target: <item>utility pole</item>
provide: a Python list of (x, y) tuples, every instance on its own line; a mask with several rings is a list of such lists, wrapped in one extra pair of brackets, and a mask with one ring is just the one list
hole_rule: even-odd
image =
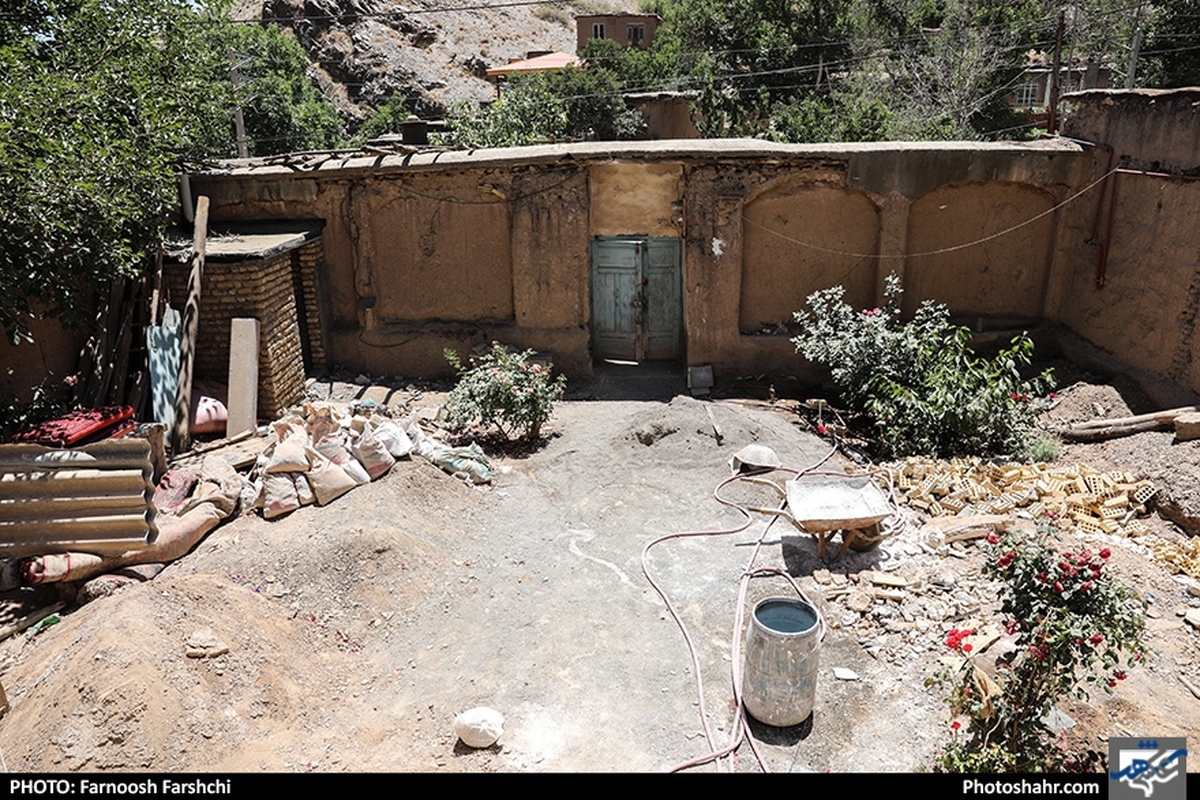
[(1142, 32), (1140, 24), (1140, 19), (1142, 11), (1142, 6), (1139, 2), (1135, 16), (1133, 41), (1130, 60), (1125, 82), (1125, 89), (1133, 89), (1135, 80), (1137, 62), (1139, 55)]
[(1061, 48), (1065, 24), (1065, 11), (1060, 10), (1056, 32), (1052, 71), (1049, 109), (1047, 127), (1050, 134), (1056, 133), (1058, 125), (1058, 106), (1060, 94)]
[[(248, 158), (248, 151), (246, 138), (242, 105), (239, 98), (234, 115), (234, 121), (238, 152), (238, 157), (242, 159)], [(243, 58), (231, 66), (231, 79), (236, 97), (242, 83), (239, 68), (250, 60), (247, 56)], [(231, 60), (235, 55), (231, 50), (230, 56)]]

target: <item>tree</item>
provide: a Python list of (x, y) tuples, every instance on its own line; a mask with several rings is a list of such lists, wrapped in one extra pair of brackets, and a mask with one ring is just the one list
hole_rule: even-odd
[(1155, 15), (1151, 18), (1150, 33), (1146, 38), (1141, 55), (1144, 63), (1137, 66), (1138, 84), (1166, 87), (1200, 86), (1200, 14), (1191, 0), (1161, 0), (1154, 4)]
[(765, 135), (771, 128), (772, 109), (780, 105), (826, 101), (831, 90), (831, 77), (850, 53), (850, 0), (683, 0), (667, 10), (665, 30), (659, 33), (680, 55), (683, 71), (697, 78), (701, 93), (697, 106), (704, 135)]
[(308, 61), (304, 50), (292, 35), (272, 24), (253, 24), (219, 26), (214, 30), (215, 46), (224, 45), (237, 67), (235, 83), (236, 101), (243, 108), (249, 155), (268, 155), (283, 152), (334, 148), (345, 140), (344, 124), (335, 107), (306, 76)]
[(610, 140), (634, 138), (641, 130), (642, 119), (639, 113), (626, 107), (617, 73), (601, 67), (568, 68), (513, 77), (502, 91), (499, 99), (483, 110), (462, 104), (456, 108), (452, 120), (453, 129), (446, 138), (452, 143), (468, 146), (497, 147), (526, 145), (541, 140), (585, 139)]
[(231, 115), (235, 104), (228, 53), (245, 50), (247, 128), (260, 154), (334, 141), (333, 121), (305, 84), (296, 44), (274, 29), (230, 24), (224, 4), (176, 0), (20, 0), (14, 12), (0, 15), (0, 326), (12, 341), (30, 340), (27, 323), (34, 315), (57, 317), (70, 326), (85, 323), (95, 291), (112, 279), (137, 274), (158, 246), (167, 221), (178, 206), (176, 174), (183, 164), (235, 154)]
[(59, 317), (69, 324), (83, 321), (95, 288), (111, 278), (136, 273), (147, 253), (156, 247), (170, 209), (177, 204), (175, 169), (178, 163), (213, 152), (229, 139), (224, 87), (208, 79), (222, 67), (223, 56), (205, 46), (204, 15), (184, 0), (77, 0), (61, 4), (25, 3), (26, 15), (7, 24), (0, 52), (0, 320), (10, 340), (30, 339), (24, 321), (37, 314)]

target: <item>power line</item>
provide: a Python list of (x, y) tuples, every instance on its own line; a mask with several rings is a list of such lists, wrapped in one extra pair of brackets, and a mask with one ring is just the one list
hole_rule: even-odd
[(756, 228), (796, 245), (822, 253), (852, 258), (869, 259), (883, 259), (900, 257), (911, 258), (939, 255), (968, 249), (1005, 236), (1025, 227), (1053, 213), (1082, 196), (1116, 172), (1118, 168), (1113, 168), (1078, 192), (1048, 209), (1005, 229), (965, 243), (923, 252), (895, 254), (863, 253), (856, 253), (827, 248), (793, 238), (765, 226), (750, 219), (743, 214), (740, 219)]

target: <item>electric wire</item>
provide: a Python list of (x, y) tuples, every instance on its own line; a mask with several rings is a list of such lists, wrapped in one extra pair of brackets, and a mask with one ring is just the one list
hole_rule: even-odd
[(933, 250), (910, 253), (892, 254), (868, 253), (857, 253), (828, 248), (799, 240), (765, 226), (742, 214), (741, 219), (752, 226), (798, 246), (827, 254), (863, 259), (911, 258), (933, 256), (968, 249), (1005, 236), (1023, 228), (1053, 213), (1087, 193), (1118, 170), (1115, 167), (1071, 196), (1030, 218), (997, 232), (963, 243)]
[[(640, 560), (643, 574), (661, 599), (683, 636), (689, 652), (695, 677), (699, 711), (710, 752), (671, 767), (670, 771), (675, 772), (715, 761), (720, 771), (720, 760), (736, 750), (747, 733), (739, 686), (734, 687), (738, 705), (730, 743), (723, 747), (718, 747), (712, 730), (704, 697), (703, 680), (698, 652), (685, 623), (666, 592), (653, 577), (649, 567), (648, 556), (652, 548), (663, 542), (681, 538), (723, 536), (739, 533), (749, 527), (754, 520), (749, 509), (744, 505), (723, 497), (720, 491), (732, 483), (754, 477), (739, 473), (723, 480), (713, 489), (712, 496), (720, 503), (738, 512), (745, 520), (741, 525), (718, 530), (697, 530), (673, 532), (653, 539), (644, 546)], [(754, 570), (753, 566), (768, 531), (779, 517), (775, 516), (767, 524), (757, 539), (742, 575), (732, 648), (735, 663), (740, 649), (741, 616), (749, 580), (759, 574), (767, 574)], [(809, 467), (799, 470), (783, 467), (779, 471), (790, 473), (798, 477), (816, 470), (837, 452), (836, 443), (822, 458)], [(766, 763), (751, 736), (751, 746), (762, 767), (766, 770)], [(789, 574), (789, 579), (802, 598), (805, 594)], [(740, 685), (740, 671), (734, 663), (735, 682)]]

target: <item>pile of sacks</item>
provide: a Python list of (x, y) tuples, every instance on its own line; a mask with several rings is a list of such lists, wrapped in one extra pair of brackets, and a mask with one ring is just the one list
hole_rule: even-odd
[(274, 440), (258, 458), (247, 487), (247, 505), (259, 509), (265, 519), (274, 519), (309, 504), (326, 505), (357, 486), (368, 483), (388, 472), (396, 460), (415, 453), (428, 459), (450, 473), (474, 483), (483, 483), (491, 480), (490, 464), (478, 446), (453, 448), (426, 437), (415, 420), (406, 429), (377, 409), (362, 405), (349, 407), (336, 403), (307, 403), (300, 411), (287, 414), (271, 424)]

